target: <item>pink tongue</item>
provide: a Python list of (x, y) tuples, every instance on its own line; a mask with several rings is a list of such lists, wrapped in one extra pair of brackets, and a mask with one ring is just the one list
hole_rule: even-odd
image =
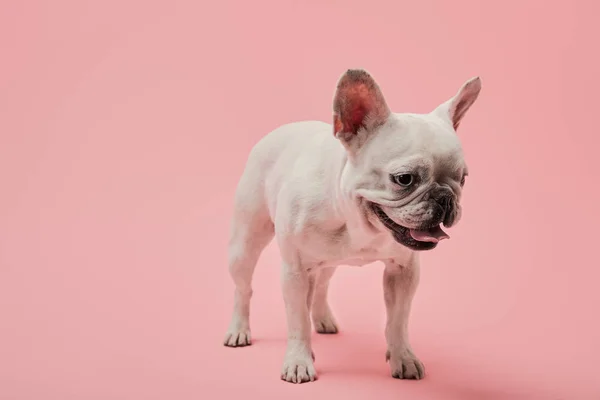
[(410, 234), (412, 238), (418, 241), (425, 242), (437, 243), (444, 239), (449, 239), (449, 237), (442, 229), (439, 225), (435, 227), (428, 230), (422, 230), (424, 231), (418, 230), (410, 229)]

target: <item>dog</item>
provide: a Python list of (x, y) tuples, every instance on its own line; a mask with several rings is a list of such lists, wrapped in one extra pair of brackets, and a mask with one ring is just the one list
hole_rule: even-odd
[(283, 125), (262, 138), (252, 149), (236, 190), (228, 251), (229, 271), (235, 286), (233, 315), (223, 344), (230, 347), (251, 345), (249, 318), (253, 271), (262, 250), (275, 237), (282, 256), (281, 281), (287, 321), (287, 347), (281, 372), (282, 380), (293, 383), (311, 382), (317, 379), (311, 342), (311, 324), (318, 333), (333, 334), (338, 332), (338, 326), (327, 300), (329, 282), (339, 265), (363, 266), (380, 260), (385, 264), (383, 286), (387, 317), (385, 332), (387, 355), (392, 377), (400, 379), (423, 379), (424, 367), (411, 348), (408, 336), (408, 323), (412, 300), (419, 281), (419, 252), (436, 248), (439, 242), (449, 237), (442, 227), (453, 227), (461, 218), (461, 194), (468, 172), (457, 130), (463, 118), (481, 91), (480, 77), (469, 79), (454, 96), (427, 114), (392, 113), (379, 86), (369, 73), (358, 68), (345, 71), (338, 82), (333, 101), (333, 123), (306, 121)]

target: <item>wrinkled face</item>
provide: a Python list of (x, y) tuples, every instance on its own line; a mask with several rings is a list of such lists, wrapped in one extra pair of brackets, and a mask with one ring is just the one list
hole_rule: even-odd
[(461, 192), (468, 174), (461, 145), (456, 131), (462, 118), (478, 96), (481, 86), (478, 78), (468, 81), (453, 98), (444, 103), (428, 114), (395, 114), (390, 112), (379, 88), (372, 78), (364, 71), (350, 70), (340, 80), (334, 101), (334, 130), (349, 154), (349, 162), (342, 180), (343, 191), (361, 204), (369, 221), (374, 225), (390, 232), (396, 241), (413, 250), (427, 250), (435, 248), (440, 241), (449, 237), (442, 228), (454, 226), (461, 217)]
[(379, 223), (393, 235), (396, 241), (414, 250), (425, 250), (434, 248), (439, 241), (447, 237), (441, 226), (451, 227), (459, 221), (461, 213), (460, 199), (467, 172), (460, 143), (451, 126), (433, 115), (419, 115), (398, 114), (391, 116), (386, 124), (382, 125), (355, 155), (351, 161), (347, 175), (346, 187), (358, 197), (367, 201), (365, 207)]

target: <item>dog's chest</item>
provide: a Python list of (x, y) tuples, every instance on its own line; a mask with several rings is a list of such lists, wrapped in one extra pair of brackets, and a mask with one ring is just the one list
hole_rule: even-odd
[(314, 227), (305, 233), (302, 243), (303, 253), (319, 266), (326, 267), (341, 265), (352, 266), (363, 266), (377, 261), (396, 257), (403, 251), (400, 247), (387, 232), (367, 233), (360, 230), (353, 229), (346, 224), (336, 230), (325, 230)]

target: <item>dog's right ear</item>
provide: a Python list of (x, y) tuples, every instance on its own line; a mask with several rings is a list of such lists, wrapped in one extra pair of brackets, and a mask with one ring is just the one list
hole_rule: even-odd
[(334, 114), (333, 121), (334, 134), (344, 145), (348, 149), (356, 148), (373, 129), (385, 123), (390, 114), (390, 110), (379, 87), (370, 74), (363, 70), (352, 69), (344, 73), (338, 82), (333, 104), (333, 110)]
[(454, 97), (437, 107), (434, 112), (449, 120), (452, 124), (453, 128), (457, 130), (464, 116), (477, 99), (481, 90), (482, 85), (480, 77), (475, 77), (465, 82)]

